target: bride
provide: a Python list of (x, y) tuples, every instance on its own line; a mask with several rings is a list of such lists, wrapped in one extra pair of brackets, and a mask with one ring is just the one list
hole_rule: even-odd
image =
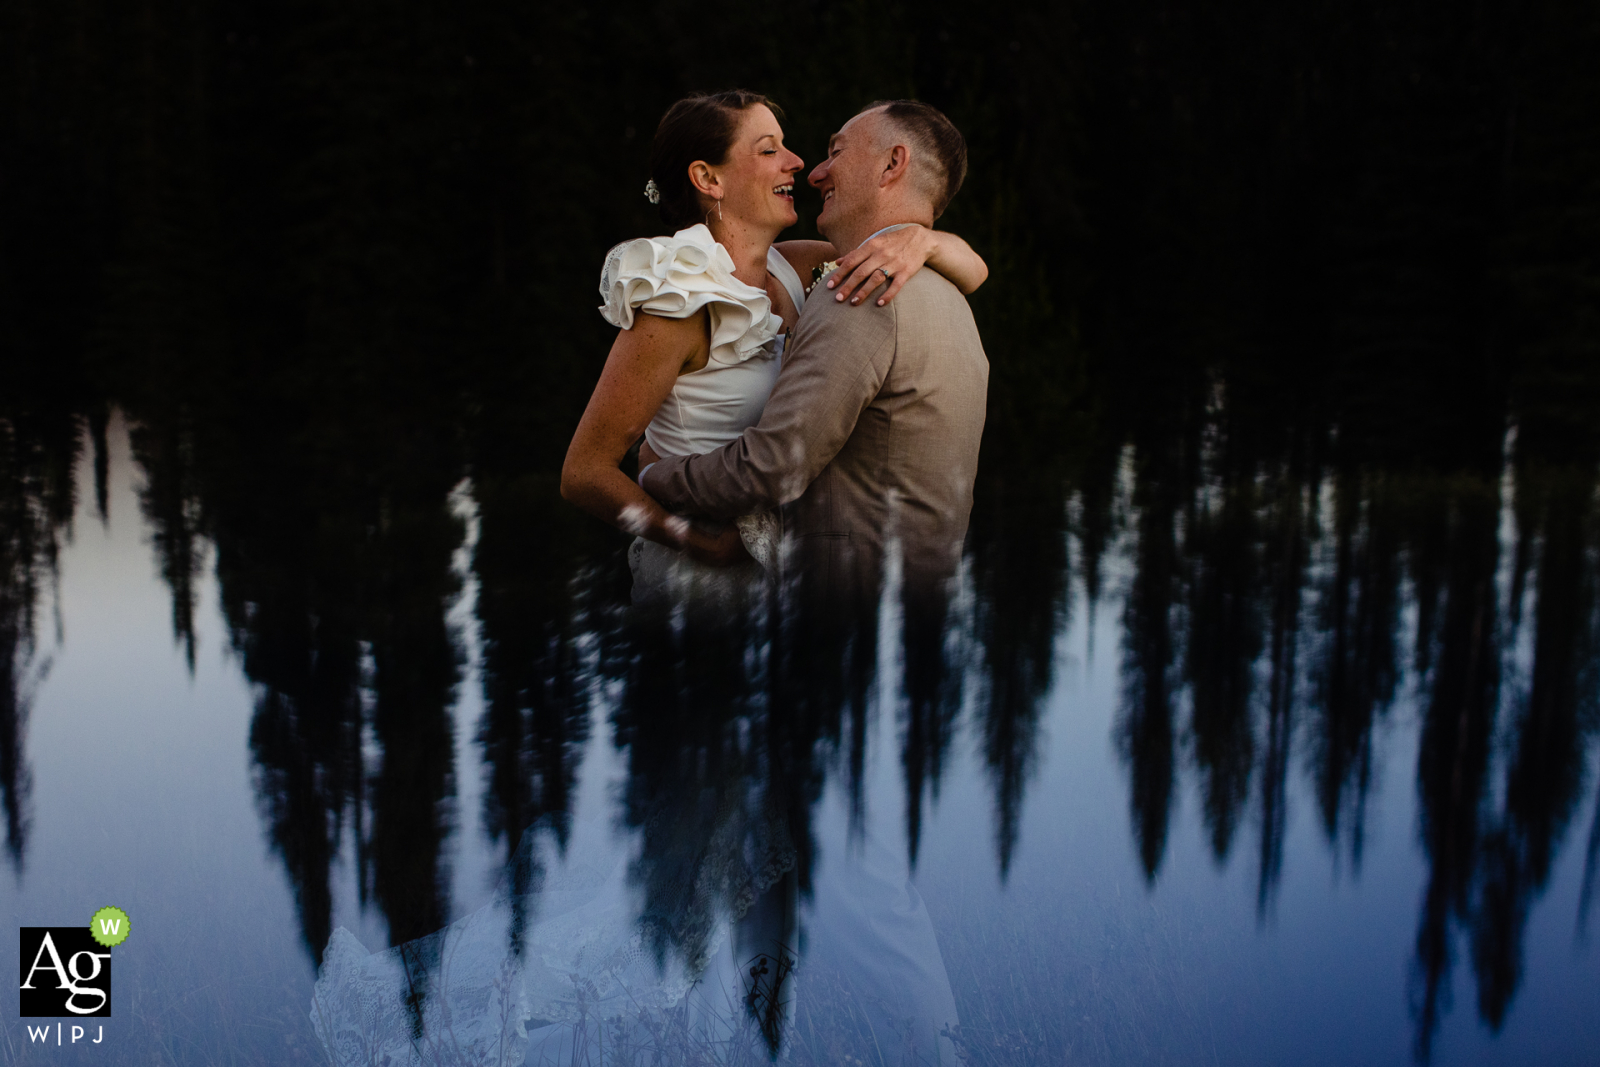
[(778, 532), (776, 515), (747, 516), (725, 529), (707, 529), (668, 512), (620, 469), (626, 455), (638, 442), (640, 469), (659, 457), (704, 453), (731, 441), (757, 422), (781, 367), (785, 341), (807, 296), (806, 280), (838, 261), (825, 284), (835, 299), (858, 303), (882, 286), (872, 281), (880, 271), (888, 282), (876, 302), (888, 305), (909, 277), (927, 264), (969, 294), (988, 276), (985, 262), (959, 237), (913, 225), (882, 231), (855, 249), (838, 249), (825, 241), (773, 241), (798, 220), (792, 192), (804, 161), (786, 148), (775, 105), (759, 94), (737, 90), (685, 98), (672, 106), (660, 122), (652, 148), (649, 195), (676, 234), (618, 244), (608, 256), (601, 278), (602, 316), (620, 330), (569, 448), (560, 478), (562, 497), (637, 537), (629, 552), (636, 602), (670, 592), (708, 594), (717, 601), (775, 564)]

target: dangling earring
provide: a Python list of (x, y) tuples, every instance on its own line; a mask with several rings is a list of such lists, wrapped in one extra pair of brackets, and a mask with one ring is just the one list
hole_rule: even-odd
[[(719, 222), (723, 220), (723, 217), (721, 205), (721, 200), (717, 199), (715, 202), (715, 209), (718, 215)], [(709, 226), (709, 219), (711, 211), (708, 209), (705, 220), (707, 226)]]

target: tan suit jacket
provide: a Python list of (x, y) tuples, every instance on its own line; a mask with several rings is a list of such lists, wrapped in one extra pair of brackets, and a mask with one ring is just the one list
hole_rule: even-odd
[(797, 539), (798, 563), (823, 583), (866, 582), (874, 594), (884, 547), (893, 538), (901, 544), (907, 577), (944, 578), (955, 571), (969, 519), (986, 405), (988, 363), (968, 305), (958, 289), (936, 272), (924, 269), (910, 279), (889, 307), (876, 307), (876, 295), (859, 306), (838, 302), (824, 285), (813, 288), (786, 348), (783, 366), (759, 423), (733, 442), (707, 454), (660, 460), (642, 478), (643, 488), (673, 512), (724, 519), (784, 505), (784, 534)]

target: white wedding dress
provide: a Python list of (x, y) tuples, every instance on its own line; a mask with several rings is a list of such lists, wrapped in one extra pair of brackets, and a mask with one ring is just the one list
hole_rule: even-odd
[[(755, 902), (783, 880), (792, 886), (796, 853), (778, 834), (768, 855), (752, 857), (729, 833), (712, 840), (691, 895), (712, 914), (642, 918), (625, 853), (615, 850), (608, 826), (578, 833), (565, 859), (547, 850), (540, 865), (550, 871), (540, 890), (520, 899), (528, 921), (516, 950), (511, 899), (505, 896), (430, 936), (374, 953), (341, 925), (331, 936), (313, 994), (309, 1017), (333, 1067), (494, 1067), (649, 1062), (665, 1052), (665, 1062), (781, 1063), (795, 1041), (793, 1010), (796, 999), (849, 999), (852, 1018), (888, 1064), (954, 1064), (958, 1061), (943, 1029), (959, 1025), (953, 995), (928, 911), (911, 880), (905, 860), (868, 835), (821, 857), (814, 875), (794, 976), (780, 996), (790, 1005), (778, 1056), (772, 1057), (746, 1007), (750, 946), (739, 944), (738, 925)], [(706, 928), (694, 960), (670, 951), (658, 967), (651, 934), (683, 934), (685, 926)], [(522, 847), (538, 847), (530, 830)]]
[[(794, 866), (794, 850), (784, 847), (754, 866), (736, 851), (707, 858), (695, 894), (717, 914), (694, 960), (669, 953), (658, 967), (651, 934), (674, 935), (673, 917), (641, 918), (636, 892), (629, 886), (627, 853), (616, 849), (609, 827), (593, 826), (580, 835), (564, 858), (546, 847), (534, 867), (546, 871), (536, 892), (520, 898), (526, 927), (515, 949), (513, 901), (502, 892), (495, 901), (432, 935), (373, 953), (342, 925), (330, 937), (311, 1003), (312, 1024), (334, 1067), (429, 1067), (591, 1062), (573, 1051), (587, 1040), (603, 1043), (600, 1028), (661, 1024), (682, 1004), (694, 1027), (694, 1044), (725, 1044), (743, 1030), (739, 984), (729, 934), (744, 910)], [(532, 829), (521, 844), (523, 850), (541, 848)], [(674, 1021), (682, 1034), (684, 1011)]]
[[(600, 277), (601, 315), (611, 324), (627, 330), (641, 311), (669, 318), (686, 318), (706, 310), (711, 326), (710, 356), (706, 367), (679, 376), (646, 430), (645, 440), (661, 458), (710, 452), (734, 440), (759, 419), (780, 370), (786, 338), (765, 290), (747, 285), (733, 275), (734, 261), (705, 226), (696, 224), (668, 238), (643, 238), (615, 246), (608, 255)], [(724, 606), (777, 565), (779, 526), (776, 513), (764, 512), (736, 519), (743, 541), (758, 566), (724, 569), (701, 565), (668, 548), (640, 537), (628, 550), (636, 603), (659, 600)], [(806, 293), (797, 272), (776, 249), (768, 249), (767, 270), (784, 286), (797, 309), (803, 306)]]

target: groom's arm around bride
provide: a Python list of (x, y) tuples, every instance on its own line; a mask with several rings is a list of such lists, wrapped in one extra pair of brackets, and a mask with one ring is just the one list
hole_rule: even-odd
[[(988, 364), (966, 300), (952, 284), (931, 270), (913, 276), (890, 306), (878, 307), (876, 293), (856, 307), (839, 301), (825, 285), (812, 289), (786, 351), (783, 368), (759, 422), (730, 444), (708, 454), (665, 459), (650, 467), (640, 480), (645, 490), (674, 512), (725, 519), (785, 504), (785, 532), (795, 539), (800, 565), (827, 585), (866, 580), (875, 588), (878, 564), (887, 541), (898, 539), (910, 578), (953, 574), (968, 522), (986, 401)], [(818, 227), (839, 249), (853, 248), (885, 228), (904, 223), (932, 224), (961, 184), (967, 165), (962, 137), (940, 112), (922, 103), (898, 101), (871, 106), (845, 124), (829, 143), (829, 155), (809, 176), (825, 199)]]

